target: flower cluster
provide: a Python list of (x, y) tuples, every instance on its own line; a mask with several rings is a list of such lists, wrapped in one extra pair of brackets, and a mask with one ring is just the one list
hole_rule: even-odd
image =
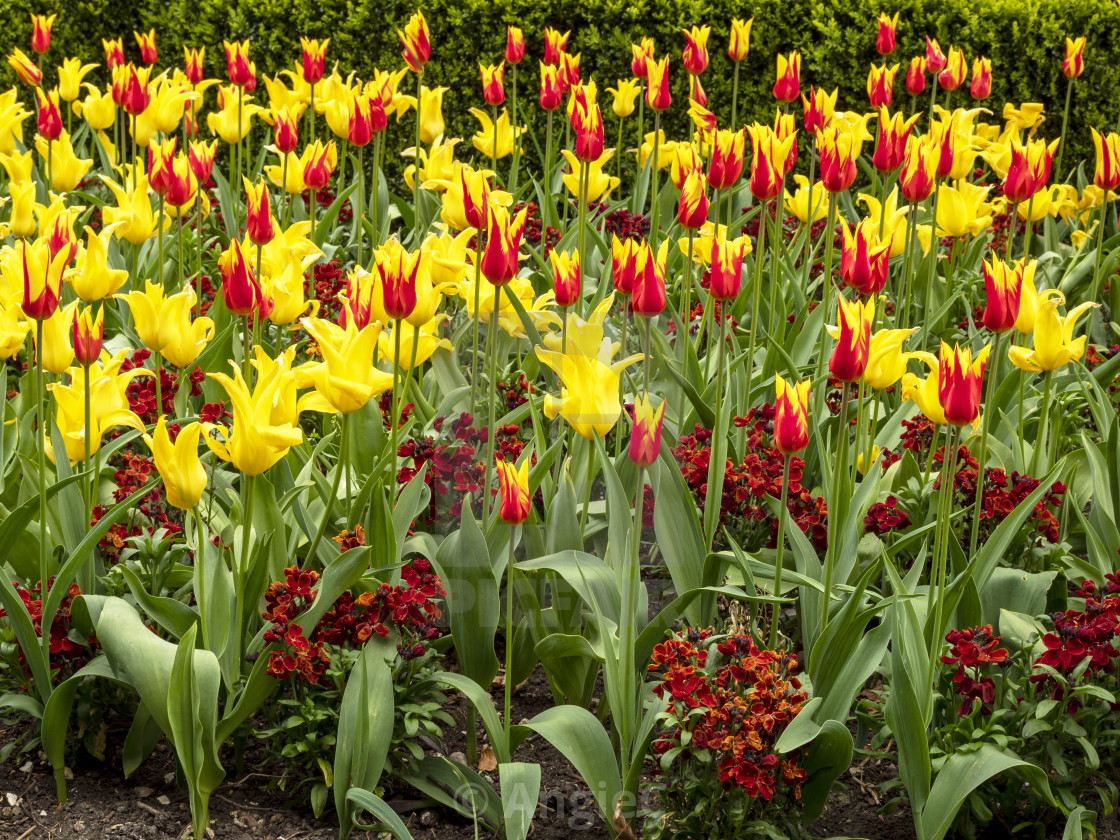
[[(1120, 574), (1113, 573), (1106, 576), (1106, 585), (1100, 592), (1091, 580), (1085, 580), (1078, 594), (1085, 597), (1085, 610), (1070, 609), (1053, 615), (1054, 631), (1043, 636), (1045, 651), (1035, 660), (1034, 667), (1045, 666), (1069, 678), (1087, 659), (1088, 663), (1081, 679), (1087, 679), (1101, 672), (1112, 674), (1116, 669), (1115, 659), (1120, 655), (1117, 643), (1120, 638)], [(1031, 674), (1030, 681), (1053, 685), (1052, 697), (1060, 700), (1064, 695), (1064, 688), (1045, 670)]]
[(971, 712), (975, 701), (979, 701), (982, 715), (990, 715), (995, 697), (995, 680), (982, 670), (985, 665), (1007, 663), (1010, 655), (1007, 649), (999, 647), (1002, 637), (995, 635), (991, 624), (978, 627), (950, 631), (945, 638), (951, 644), (950, 654), (941, 657), (941, 662), (948, 665), (958, 665), (953, 677), (955, 691), (963, 698), (957, 714), (963, 717)]
[[(128, 383), (126, 394), (130, 409), (138, 415), (145, 424), (155, 424), (160, 414), (175, 416), (174, 400), (182, 379), (174, 375), (173, 371), (161, 365), (159, 370), (162, 405), (157, 411), (157, 392), (155, 376), (137, 376)], [(124, 361), (120, 369), (122, 373), (144, 367), (152, 352), (144, 347), (133, 351), (130, 357)], [(190, 396), (197, 396), (202, 393), (201, 384), (205, 378), (205, 373), (200, 367), (193, 367), (186, 378), (190, 386)]]
[[(343, 593), (324, 614), (309, 637), (296, 619), (313, 603), (318, 592), (319, 573), (294, 566), (285, 570), (284, 580), (271, 583), (265, 594), (265, 608), (261, 617), (270, 624), (264, 635), (265, 642), (279, 644), (280, 648), (270, 653), (267, 671), (270, 675), (283, 680), (295, 674), (298, 680), (317, 685), (331, 663), (334, 648), (360, 647), (376, 635), (385, 638), (393, 631), (399, 635), (398, 652), (404, 660), (421, 657), (426, 649), (423, 643), (438, 637), (439, 632), (433, 623), (442, 615), (436, 601), (446, 594), (439, 577), (433, 573), (429, 561), (420, 558), (402, 567), (402, 584), (381, 583), (375, 590), (357, 595)], [(344, 534), (341, 541), (359, 543), (359, 535)]]
[[(61, 601), (51, 624), (49, 648), (52, 673), (56, 674), (59, 683), (88, 663), (91, 646), (96, 646), (96, 639), (90, 638), (84, 646), (71, 638), (70, 608), (73, 599), (82, 593), (76, 583), (72, 583)], [(37, 637), (42, 638), (42, 608), (41, 585), (37, 583), (29, 589), (13, 581), (17, 593), (31, 619)], [(17, 648), (19, 665), (29, 679), (31, 675), (22, 649)], [(7, 617), (7, 612), (0, 607), (0, 618)], [(54, 581), (53, 576), (48, 583), (48, 590)]]

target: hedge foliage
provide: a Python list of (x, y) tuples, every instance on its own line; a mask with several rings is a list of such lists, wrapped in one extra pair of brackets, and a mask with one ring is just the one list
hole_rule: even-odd
[[(654, 35), (659, 51), (675, 55), (674, 105), (667, 118), (670, 135), (686, 130), (687, 78), (679, 66), (682, 27), (710, 23), (712, 64), (702, 80), (714, 111), (729, 114), (733, 74), (725, 53), (730, 18), (754, 16), (751, 54), (741, 69), (740, 110), (748, 121), (773, 119), (774, 54), (797, 48), (803, 53), (802, 83), (841, 88), (840, 106), (865, 107), (868, 64), (879, 59), (874, 50), (875, 21), (880, 10), (900, 13), (896, 102), (909, 100), (901, 80), (910, 57), (923, 51), (925, 35), (938, 37), (942, 46), (960, 45), (970, 62), (978, 53), (993, 59), (992, 103), (1041, 101), (1051, 116), (1044, 131), (1058, 134), (1066, 86), (1060, 70), (1065, 35), (1087, 35), (1086, 72), (1076, 85), (1067, 160), (1087, 155), (1091, 149), (1088, 127), (1111, 125), (1120, 95), (1120, 8), (1114, 0), (673, 0), (532, 0), (424, 0), (422, 6), (432, 31), (434, 54), (425, 82), (451, 88), (444, 101), (449, 133), (468, 138), (477, 128), (467, 108), (482, 103), (477, 60), (498, 61), (504, 49), (507, 23), (521, 26), (529, 43), (529, 59), (521, 65), (520, 97), (535, 100), (544, 27), (573, 30), (568, 51), (581, 52), (584, 76), (592, 72), (602, 90), (629, 73), (630, 43), (642, 35)], [(299, 36), (332, 37), (328, 60), (367, 78), (372, 68), (401, 66), (395, 31), (415, 8), (416, 0), (32, 0), (0, 0), (0, 14), (9, 23), (0, 34), (0, 49), (27, 48), (30, 34), (29, 10), (59, 13), (50, 57), (55, 65), (65, 55), (102, 63), (101, 37), (125, 35), (126, 54), (139, 60), (131, 32), (156, 27), (162, 66), (182, 63), (182, 45), (207, 45), (211, 72), (224, 77), (223, 39), (251, 38), (257, 66), (272, 72), (299, 58)], [(0, 81), (6, 88), (15, 78), (6, 64)], [(958, 106), (967, 99), (966, 86), (955, 93)], [(608, 116), (608, 136), (613, 136), (613, 117)]]

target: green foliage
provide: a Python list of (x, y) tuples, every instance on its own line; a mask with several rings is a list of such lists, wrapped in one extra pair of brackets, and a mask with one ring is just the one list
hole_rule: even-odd
[[(992, 103), (1035, 101), (1044, 103), (1050, 116), (1043, 133), (1057, 135), (1067, 85), (1060, 72), (1065, 36), (1087, 35), (1086, 72), (1074, 87), (1068, 160), (1084, 158), (1090, 151), (1088, 126), (1108, 126), (1110, 109), (1120, 96), (1120, 8), (1110, 0), (895, 0), (886, 3), (867, 0), (687, 0), (669, 5), (646, 0), (577, 0), (559, 5), (518, 0), (398, 0), (373, 4), (342, 0), (236, 0), (142, 0), (128, 5), (99, 0), (44, 0), (35, 6), (42, 12), (58, 12), (48, 65), (54, 67), (64, 55), (103, 63), (101, 37), (124, 36), (126, 56), (139, 60), (132, 31), (156, 27), (162, 67), (182, 64), (182, 45), (206, 45), (210, 73), (224, 77), (223, 39), (250, 38), (257, 66), (269, 74), (300, 59), (299, 36), (331, 37), (328, 66), (337, 61), (341, 72), (369, 78), (374, 67), (401, 66), (396, 30), (420, 4), (429, 23), (434, 47), (424, 83), (449, 87), (444, 106), (450, 135), (468, 138), (478, 129), (468, 109), (482, 101), (477, 60), (494, 61), (503, 55), (506, 25), (520, 25), (529, 45), (527, 60), (520, 65), (519, 92), (521, 103), (535, 102), (545, 26), (572, 31), (569, 52), (582, 54), (581, 72), (595, 77), (601, 91), (629, 73), (630, 44), (644, 34), (655, 37), (659, 52), (673, 55), (673, 106), (664, 118), (667, 133), (678, 136), (687, 130), (687, 77), (679, 65), (682, 27), (710, 23), (711, 66), (702, 79), (712, 110), (727, 115), (732, 95), (732, 65), (725, 56), (731, 17), (754, 17), (751, 52), (740, 71), (740, 112), (745, 120), (772, 121), (775, 103), (771, 95), (776, 52), (801, 50), (803, 83), (840, 89), (840, 106), (864, 107), (868, 65), (880, 60), (873, 47), (879, 11), (900, 11), (898, 49), (891, 60), (901, 63), (895, 104), (910, 105), (902, 80), (908, 58), (923, 52), (926, 34), (962, 48), (970, 62), (977, 54), (991, 58), (993, 67)], [(0, 0), (0, 11), (10, 23), (0, 38), (0, 49), (28, 48), (31, 26), (23, 3)], [(0, 70), (0, 85), (14, 84), (14, 72), (5, 64)], [(965, 85), (953, 95), (955, 105), (970, 103)], [(411, 139), (411, 126), (405, 126), (391, 148)], [(637, 129), (632, 121), (626, 146), (633, 147)], [(526, 112), (530, 123), (540, 116), (535, 109)], [(613, 119), (608, 115), (608, 136), (614, 136)]]

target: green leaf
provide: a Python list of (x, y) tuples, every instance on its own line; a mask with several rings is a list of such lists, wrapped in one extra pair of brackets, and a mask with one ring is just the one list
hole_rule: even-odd
[(541, 776), (541, 768), (538, 763), (501, 763), (498, 767), (501, 790), (502, 803), (505, 820), (505, 840), (525, 840), (530, 829), (538, 804)]
[(367, 811), (377, 819), (378, 823), (370, 824), (355, 822), (357, 828), (370, 831), (386, 830), (390, 832), (396, 840), (412, 840), (412, 836), (395, 811), (379, 797), (375, 794), (361, 788), (351, 788), (346, 795), (347, 802), (355, 806), (350, 810), (356, 815), (362, 810)]

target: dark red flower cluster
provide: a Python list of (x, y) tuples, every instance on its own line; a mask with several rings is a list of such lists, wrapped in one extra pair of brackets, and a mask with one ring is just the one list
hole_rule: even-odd
[(340, 546), (340, 551), (345, 552), (357, 547), (366, 545), (364, 527), (360, 524), (356, 524), (353, 531), (343, 531), (331, 539)]
[(1008, 650), (998, 647), (1002, 637), (995, 635), (991, 625), (950, 631), (945, 637), (951, 646), (950, 654), (941, 657), (941, 662), (948, 665), (957, 664), (953, 679), (957, 693), (963, 698), (957, 714), (962, 717), (971, 713), (975, 701), (980, 701), (982, 714), (989, 715), (992, 711), (991, 704), (995, 697), (995, 683), (993, 678), (985, 673), (983, 666), (990, 664), (1002, 665), (1007, 662), (1010, 655)]
[[(1091, 371), (1095, 370), (1097, 367), (1115, 357), (1120, 351), (1120, 344), (1114, 344), (1106, 348), (1091, 345), (1086, 349), (1085, 362), (1086, 368)], [(1120, 397), (1120, 374), (1108, 384), (1108, 391), (1114, 402)], [(1092, 417), (1091, 412), (1087, 412), (1088, 416)]]
[[(267, 672), (279, 680), (292, 676), (312, 684), (319, 682), (332, 660), (332, 648), (362, 645), (374, 636), (386, 637), (394, 630), (401, 638), (397, 650), (404, 659), (416, 658), (426, 652), (423, 643), (439, 637), (439, 631), (433, 623), (442, 615), (436, 600), (446, 594), (441, 582), (426, 559), (420, 558), (401, 568), (402, 584), (381, 583), (378, 588), (355, 597), (348, 592), (341, 595), (325, 613), (309, 638), (296, 619), (312, 604), (318, 592), (319, 573), (293, 566), (285, 570), (285, 580), (271, 583), (265, 594), (266, 607), (261, 617), (272, 625), (265, 631), (264, 640), (283, 647), (270, 653)], [(355, 539), (353, 535), (339, 535), (345, 539)]]
[[(319, 317), (328, 320), (337, 321), (340, 307), (339, 295), (346, 291), (346, 276), (337, 260), (332, 261), (316, 264), (313, 269), (315, 299), (319, 301), (320, 307)], [(309, 294), (309, 282), (306, 275), (304, 281), (305, 295)]]
[(927, 459), (938, 428), (927, 418), (920, 414), (909, 420), (902, 420), (903, 431), (900, 437), (902, 449), (912, 452), (919, 464), (924, 464)]
[[(72, 583), (63, 598), (51, 623), (49, 649), (52, 674), (57, 676), (59, 683), (88, 663), (91, 647), (98, 645), (95, 638), (87, 638), (85, 646), (70, 638), (71, 627), (70, 612), (72, 600), (82, 592), (76, 583)], [(41, 586), (38, 582), (29, 590), (16, 582), (12, 582), (31, 620), (37, 637), (42, 638), (42, 609)], [(31, 676), (23, 651), (18, 649), (19, 663), (27, 678)], [(7, 611), (0, 607), (0, 619), (7, 616)], [(48, 588), (53, 585), (53, 577), (48, 580)]]
[[(381, 411), (385, 430), (388, 431), (392, 428), (393, 406), (393, 393), (391, 389), (382, 393), (378, 398), (378, 406)], [(414, 403), (406, 403), (400, 407), (400, 416), (398, 429), (403, 428), (407, 423), (414, 408)]]
[[(148, 519), (150, 524), (144, 525), (131, 524), (128, 519), (111, 526), (99, 542), (98, 546), (106, 563), (113, 566), (120, 560), (120, 553), (128, 539), (152, 534), (161, 529), (172, 535), (182, 533), (182, 526), (171, 517), (164, 503), (164, 491), (161, 483), (139, 499), (135, 508)], [(112, 463), (120, 465), (113, 476), (114, 485), (113, 500), (119, 503), (154, 480), (158, 474), (151, 459), (125, 449), (113, 456)], [(109, 510), (104, 506), (98, 505), (92, 509), (91, 526), (100, 521)], [(178, 423), (168, 427), (169, 435), (172, 439), (179, 433)]]
[[(522, 208), (527, 209), (526, 224), (523, 234), (524, 239), (533, 246), (540, 247), (541, 243), (543, 223), (540, 217), (538, 204), (531, 202), (522, 202), (513, 205), (511, 212), (516, 215)], [(558, 242), (560, 238), (560, 230), (548, 226), (542, 256), (546, 256)]]
[(867, 532), (882, 535), (894, 530), (908, 527), (911, 523), (910, 517), (906, 511), (899, 507), (899, 500), (891, 494), (884, 502), (878, 502), (871, 505), (864, 519), (864, 527)]
[[(1068, 678), (1087, 658), (1090, 662), (1081, 678), (1086, 679), (1102, 671), (1110, 674), (1115, 672), (1115, 660), (1120, 654), (1117, 644), (1120, 633), (1120, 576), (1114, 573), (1106, 576), (1106, 585), (1100, 593), (1092, 581), (1086, 580), (1078, 594), (1085, 596), (1085, 610), (1070, 610), (1052, 615), (1055, 631), (1044, 636), (1043, 643), (1046, 649), (1035, 661), (1034, 666), (1046, 665)], [(1060, 700), (1065, 692), (1049, 673), (1043, 671), (1030, 676), (1032, 682), (1053, 684), (1053, 697)]]
[(776, 795), (780, 783), (789, 788), (794, 800), (799, 800), (806, 775), (794, 753), (785, 761), (773, 749), (782, 732), (799, 713), (808, 696), (793, 673), (798, 661), (787, 653), (758, 649), (749, 636), (733, 636), (715, 646), (724, 661), (713, 673), (706, 669), (709, 651), (698, 646), (708, 638), (708, 631), (690, 631), (688, 636), (674, 636), (655, 647), (650, 667), (662, 680), (654, 688), (655, 695), (668, 701), (666, 712), (674, 725), (654, 741), (652, 751), (659, 756), (679, 748), (678, 760), (688, 762), (695, 758), (695, 751), (710, 750), (715, 754), (717, 778), (726, 791), (737, 787), (753, 798), (768, 802)]
[[(130, 409), (136, 413), (146, 425), (157, 423), (159, 413), (175, 416), (174, 400), (178, 389), (179, 378), (173, 371), (161, 365), (159, 370), (162, 405), (161, 410), (157, 411), (156, 403), (157, 395), (155, 376), (137, 376), (128, 383), (126, 394)], [(152, 353), (147, 348), (140, 348), (133, 351), (132, 355), (123, 362), (121, 372), (144, 367)], [(201, 384), (206, 377), (201, 368), (196, 366), (188, 374), (187, 380), (190, 384), (190, 396), (197, 396), (202, 393)]]
[(609, 239), (613, 235), (617, 236), (620, 240), (635, 239), (641, 240), (647, 238), (650, 230), (650, 219), (643, 215), (633, 213), (623, 208), (607, 213), (608, 205), (601, 202), (590, 203), (590, 214), (603, 234), (605, 239)]
[[(749, 428), (745, 457), (739, 465), (727, 458), (720, 517), (723, 522), (762, 523), (761, 544), (776, 545), (777, 521), (764, 500), (768, 496), (780, 499), (785, 457), (771, 445), (774, 410), (769, 403), (760, 408), (752, 409), (747, 416), (734, 418), (735, 426)], [(827, 544), (827, 506), (823, 497), (814, 497), (801, 483), (804, 461), (792, 456), (790, 464), (790, 478), (788, 508), (792, 518), (818, 549), (823, 550)], [(680, 437), (674, 452), (686, 481), (702, 506), (706, 498), (712, 432), (697, 425), (694, 434)], [(759, 543), (757, 537), (748, 548), (756, 548)], [(749, 543), (751, 534), (744, 534)]]

